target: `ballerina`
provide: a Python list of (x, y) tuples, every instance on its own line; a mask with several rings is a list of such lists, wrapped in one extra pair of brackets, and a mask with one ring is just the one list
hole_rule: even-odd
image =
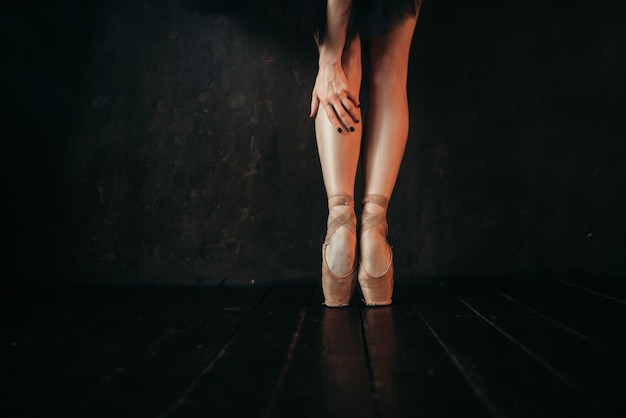
[[(312, 94), (310, 117), (314, 118), (318, 150), (329, 209), (326, 238), (322, 246), (322, 284), (326, 307), (341, 307), (349, 304), (357, 279), (365, 302), (369, 306), (391, 305), (393, 288), (393, 252), (386, 238), (388, 230), (386, 218), (388, 203), (394, 188), (408, 137), (409, 114), (406, 88), (410, 47), (420, 8), (419, 2), (402, 0), (387, 1), (383, 0), (327, 0), (326, 17), (316, 36), (319, 54), (319, 68)], [(368, 39), (371, 74), (369, 78), (369, 104), (365, 122), (361, 113), (359, 94), (362, 78), (362, 39)], [(358, 158), (362, 158), (365, 186), (360, 226), (357, 232), (357, 219), (354, 210), (354, 191)]]

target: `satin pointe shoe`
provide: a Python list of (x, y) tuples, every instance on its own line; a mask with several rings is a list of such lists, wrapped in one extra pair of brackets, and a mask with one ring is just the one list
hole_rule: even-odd
[(392, 304), (392, 297), (394, 281), (393, 254), (391, 247), (387, 242), (386, 238), (388, 231), (388, 225), (386, 219), (386, 213), (389, 199), (384, 196), (371, 194), (364, 197), (363, 204), (372, 203), (379, 205), (386, 211), (381, 214), (371, 213), (364, 208), (361, 220), (360, 239), (363, 240), (363, 233), (371, 229), (375, 229), (377, 233), (381, 235), (385, 242), (390, 254), (390, 260), (388, 266), (384, 269), (382, 274), (375, 276), (368, 273), (362, 264), (362, 260), (359, 261), (358, 280), (366, 306), (382, 306)]
[(330, 196), (328, 200), (329, 209), (338, 206), (349, 206), (352, 210), (348, 213), (344, 213), (331, 219), (329, 216), (326, 238), (322, 246), (322, 287), (325, 300), (324, 305), (331, 307), (344, 307), (349, 305), (356, 282), (356, 256), (351, 270), (345, 276), (338, 276), (331, 271), (327, 263), (326, 256), (326, 250), (334, 233), (340, 228), (345, 228), (356, 236), (356, 217), (353, 209), (354, 205), (354, 201), (351, 196), (343, 195)]

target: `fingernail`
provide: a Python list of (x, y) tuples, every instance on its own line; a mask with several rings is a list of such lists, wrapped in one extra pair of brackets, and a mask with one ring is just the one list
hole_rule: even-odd
[(357, 124), (361, 121), (358, 119), (359, 118), (355, 119), (355, 123), (357, 123)]
[(342, 128), (338, 128), (337, 131), (340, 133), (342, 133)]
[(354, 127), (350, 127), (350, 131), (353, 132), (355, 131), (355, 128)]

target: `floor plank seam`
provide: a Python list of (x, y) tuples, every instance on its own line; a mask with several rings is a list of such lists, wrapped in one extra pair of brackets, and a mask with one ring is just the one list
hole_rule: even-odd
[(510, 334), (499, 327), (479, 312), (470, 304), (461, 298), (458, 300), (476, 315), (483, 320), (516, 345), (532, 358), (540, 364), (553, 375), (578, 395), (582, 397), (599, 412), (609, 417), (617, 417), (614, 413), (606, 408), (605, 406), (594, 397), (588, 394), (582, 390), (554, 367), (554, 366), (523, 344)]
[(440, 337), (431, 326), (417, 306), (414, 306), (414, 309), (421, 318), (428, 330), (445, 352), (470, 387), (472, 391), (493, 418), (499, 418), (500, 416), (497, 412), (495, 407), (487, 398), (482, 390), (471, 377), (467, 370), (463, 366), (458, 358), (450, 350)]
[(374, 401), (375, 413), (375, 417), (382, 418), (382, 411), (380, 403), (380, 396), (377, 388), (376, 379), (372, 365), (371, 354), (368, 346), (366, 321), (363, 309), (368, 309), (359, 304), (359, 315), (361, 320), (362, 336), (362, 342), (366, 358), (367, 364), (368, 373), (370, 378), (370, 387), (373, 403)]
[[(80, 369), (69, 372), (63, 364), (58, 362), (48, 364), (40, 369), (37, 377), (40, 381), (49, 380), (55, 380), (61, 387), (77, 377), (76, 373), (81, 373)], [(137, 310), (133, 308), (126, 312), (128, 321), (141, 320), (148, 318), (164, 305), (171, 304), (182, 296), (181, 294), (175, 294), (171, 296), (168, 295), (164, 300), (158, 303), (148, 304), (142, 308)], [(81, 352), (81, 345), (85, 343), (80, 340), (70, 340), (69, 345), (65, 347), (66, 353), (71, 353), (73, 354), (64, 358), (66, 365), (71, 365), (73, 361), (72, 356)], [(113, 307), (99, 312), (92, 317), (92, 321), (85, 322), (84, 328), (80, 328), (80, 332), (90, 332), (95, 329), (98, 329), (97, 320), (103, 313), (110, 310), (114, 310), (119, 306), (123, 306), (127, 303), (125, 302), (120, 305), (116, 305)], [(137, 295), (138, 298), (151, 292), (155, 292), (153, 288)], [(94, 361), (99, 361), (103, 353), (98, 353), (96, 357), (91, 359)], [(115, 330), (110, 330), (111, 333), (115, 333)], [(62, 381), (58, 376), (62, 376)], [(133, 300), (133, 297), (127, 301)]]
[(499, 290), (490, 285), (490, 289), (509, 301), (518, 305), (539, 316), (558, 328), (574, 335), (579, 338), (591, 344), (605, 352), (615, 355), (619, 354), (610, 349), (604, 345), (596, 341), (563, 323), (527, 305), (513, 297)]
[(616, 302), (623, 305), (626, 305), (626, 301), (604, 294), (574, 283), (568, 282), (564, 280), (559, 280), (560, 283), (568, 286), (573, 287), (588, 293)]
[(310, 294), (309, 299), (307, 303), (300, 312), (300, 318), (297, 326), (289, 346), (288, 352), (280, 374), (274, 389), (270, 403), (263, 415), (264, 418), (270, 418), (274, 413), (275, 407), (283, 387), (285, 379), (292, 361), (294, 352), (300, 337), (300, 333), (314, 295), (314, 288), (312, 288)]
[[(134, 363), (135, 364), (149, 356), (150, 349), (159, 345), (160, 343), (166, 341), (171, 336), (169, 332), (165, 331), (157, 336), (153, 343), (148, 346), (147, 350), (142, 353), (138, 353), (135, 357), (129, 360), (127, 359), (124, 365), (119, 365), (112, 368), (114, 370), (119, 367), (123, 367), (129, 371)], [(204, 314), (215, 306), (219, 300), (219, 296), (215, 295), (206, 306), (202, 308), (187, 319), (181, 321), (184, 325), (183, 332), (191, 327), (196, 318), (197, 318)], [(184, 295), (179, 296), (184, 298)]]
[(203, 378), (210, 373), (215, 365), (225, 354), (229, 346), (230, 342), (243, 326), (252, 316), (274, 288), (272, 284), (265, 293), (243, 319), (228, 337), (223, 345), (221, 346), (216, 355), (211, 358), (207, 364), (201, 371), (199, 375), (194, 379), (191, 382), (178, 398), (163, 413), (159, 415), (159, 418), (166, 418), (172, 415), (178, 408), (184, 404), (188, 396), (192, 393)]

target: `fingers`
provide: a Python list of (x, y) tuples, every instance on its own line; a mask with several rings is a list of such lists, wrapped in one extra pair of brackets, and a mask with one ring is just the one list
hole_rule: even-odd
[(314, 119), (317, 115), (318, 109), (319, 109), (320, 101), (319, 97), (315, 94), (313, 94), (313, 95), (311, 103), (310, 117)]
[[(348, 91), (345, 97), (341, 95), (340, 100), (342, 106), (349, 115), (350, 119), (350, 122), (356, 124), (360, 123), (360, 106), (359, 102), (352, 97)], [(344, 123), (347, 122), (344, 118)]]
[(317, 116), (320, 106), (324, 109), (326, 116), (338, 133), (348, 133), (356, 131), (356, 125), (360, 123), (360, 105), (358, 99), (358, 95), (354, 94), (349, 87), (342, 72), (338, 78), (333, 72), (333, 76), (329, 81), (326, 74), (318, 75), (315, 86), (312, 93), (310, 115), (313, 118)]
[[(325, 108), (328, 118), (339, 133), (341, 133), (345, 130), (347, 132), (355, 132), (354, 123), (359, 123), (358, 114), (358, 109), (349, 100), (347, 104), (350, 110), (346, 109), (346, 105), (343, 104), (343, 101), (339, 98), (336, 104), (328, 102), (323, 105)], [(310, 118), (316, 118), (320, 104), (319, 96), (313, 95), (311, 105)], [(351, 116), (356, 113), (356, 117)]]
[[(359, 110), (350, 100), (337, 98), (335, 101), (322, 103), (327, 117), (338, 133), (347, 133), (354, 132), (356, 129), (355, 125), (360, 123), (359, 114)], [(316, 114), (320, 103), (319, 99), (317, 99)], [(346, 105), (342, 104), (346, 101)]]
[(360, 108), (360, 102), (358, 98), (358, 94), (354, 94), (351, 90), (347, 90), (347, 88), (345, 91), (346, 97), (350, 100), (351, 104), (358, 108)]
[(341, 95), (337, 100), (334, 106), (335, 111), (339, 120), (347, 132), (353, 132), (356, 130), (355, 125), (360, 122), (358, 115), (358, 110), (354, 104), (349, 100)]
[[(326, 115), (333, 127), (340, 133), (344, 132), (345, 126), (338, 117), (334, 106), (330, 103), (323, 104), (325, 111)], [(345, 132), (349, 132), (349, 128), (345, 131)]]
[(328, 101), (321, 101), (326, 111), (327, 116), (332, 124), (339, 133), (348, 133), (357, 131), (355, 125), (360, 123), (360, 104), (358, 104), (358, 100), (350, 99), (355, 96), (347, 89), (345, 88), (339, 92), (332, 95)]

